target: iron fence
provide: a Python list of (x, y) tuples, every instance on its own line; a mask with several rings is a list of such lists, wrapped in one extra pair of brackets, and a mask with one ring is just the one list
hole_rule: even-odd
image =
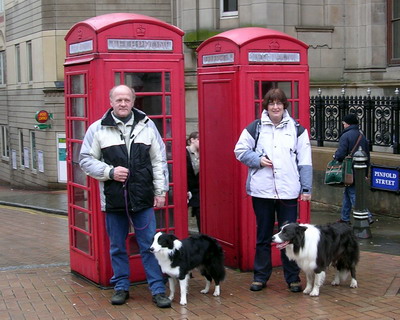
[(363, 96), (346, 96), (343, 94), (340, 96), (323, 96), (319, 95), (310, 97), (310, 115), (311, 125), (310, 132), (311, 140), (315, 140), (318, 146), (324, 146), (324, 142), (338, 142), (340, 135), (343, 130), (342, 121), (343, 117), (350, 112), (356, 114), (360, 124), (360, 129), (362, 130), (369, 142), (370, 150), (373, 151), (376, 146), (392, 148), (394, 154), (400, 154), (400, 124), (399, 120), (400, 104), (399, 90), (397, 88), (394, 96), (388, 97)]

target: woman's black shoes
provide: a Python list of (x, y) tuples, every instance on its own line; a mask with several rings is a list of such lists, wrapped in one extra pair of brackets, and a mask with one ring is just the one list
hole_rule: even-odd
[(266, 287), (266, 283), (255, 281), (251, 283), (250, 290), (253, 291), (260, 291), (264, 288)]

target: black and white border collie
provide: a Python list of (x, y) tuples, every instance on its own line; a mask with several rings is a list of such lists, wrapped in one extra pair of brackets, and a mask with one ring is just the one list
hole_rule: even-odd
[(206, 235), (201, 234), (192, 236), (180, 241), (175, 235), (158, 232), (154, 237), (150, 250), (154, 253), (163, 273), (169, 275), (169, 283), (170, 293), (169, 298), (172, 302), (175, 292), (175, 282), (178, 278), (180, 286), (180, 305), (187, 305), (187, 297), (188, 281), (190, 277), (190, 271), (197, 268), (206, 279), (206, 287), (200, 292), (205, 294), (209, 292), (211, 281), (214, 280), (215, 286), (214, 296), (220, 296), (220, 283), (225, 277), (224, 259), (223, 250), (216, 240)]
[(348, 224), (337, 222), (321, 226), (308, 224), (289, 223), (283, 226), (280, 232), (276, 234), (272, 237), (272, 241), (276, 243), (278, 249), (285, 249), (288, 258), (295, 261), (299, 267), (306, 274), (307, 284), (303, 293), (312, 296), (319, 296), (319, 290), (325, 279), (325, 270), (331, 265), (337, 269), (332, 285), (339, 285), (341, 281), (345, 281), (349, 273), (351, 274), (351, 279), (350, 288), (357, 288), (356, 271), (355, 267), (359, 260), (359, 246), (352, 229)]

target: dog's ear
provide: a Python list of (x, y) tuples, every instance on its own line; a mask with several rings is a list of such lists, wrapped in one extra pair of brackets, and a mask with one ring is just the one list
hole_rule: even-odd
[(179, 239), (174, 235), (173, 234), (169, 234), (167, 244), (168, 249), (172, 250), (174, 248), (174, 244), (175, 240)]

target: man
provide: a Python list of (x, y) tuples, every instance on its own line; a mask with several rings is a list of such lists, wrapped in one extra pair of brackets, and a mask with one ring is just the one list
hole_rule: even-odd
[[(354, 147), (354, 152), (357, 151), (359, 146), (361, 146), (363, 151), (367, 154), (368, 158), (368, 165), (370, 160), (369, 146), (368, 142), (364, 135), (360, 132), (359, 127), (359, 123), (357, 118), (355, 114), (350, 113), (343, 117), (343, 123), (344, 129), (339, 139), (339, 146), (334, 155), (335, 160), (343, 161), (346, 156), (350, 154)], [(350, 224), (350, 215), (352, 208), (355, 204), (356, 197), (355, 192), (355, 185), (353, 184), (344, 188), (342, 206), (341, 215), (341, 219), (337, 221)], [(371, 225), (374, 221), (374, 220), (370, 211), (368, 220)], [(360, 135), (361, 133), (361, 138), (357, 146), (355, 146)]]
[(124, 304), (129, 297), (129, 260), (126, 248), (126, 240), (129, 230), (129, 223), (133, 225), (147, 279), (154, 302), (159, 308), (171, 307), (171, 302), (165, 295), (165, 287), (162, 274), (156, 259), (149, 249), (156, 230), (154, 207), (162, 207), (165, 203), (165, 196), (168, 189), (168, 174), (165, 151), (165, 146), (155, 125), (144, 113), (134, 108), (135, 94), (133, 89), (124, 85), (118, 85), (110, 90), (110, 101), (111, 107), (102, 118), (91, 125), (85, 135), (80, 154), (80, 165), (83, 171), (100, 182), (101, 209), (105, 214), (106, 229), (110, 240), (110, 248), (111, 262), (114, 274), (110, 281), (114, 286), (114, 293), (110, 302), (115, 305)]

